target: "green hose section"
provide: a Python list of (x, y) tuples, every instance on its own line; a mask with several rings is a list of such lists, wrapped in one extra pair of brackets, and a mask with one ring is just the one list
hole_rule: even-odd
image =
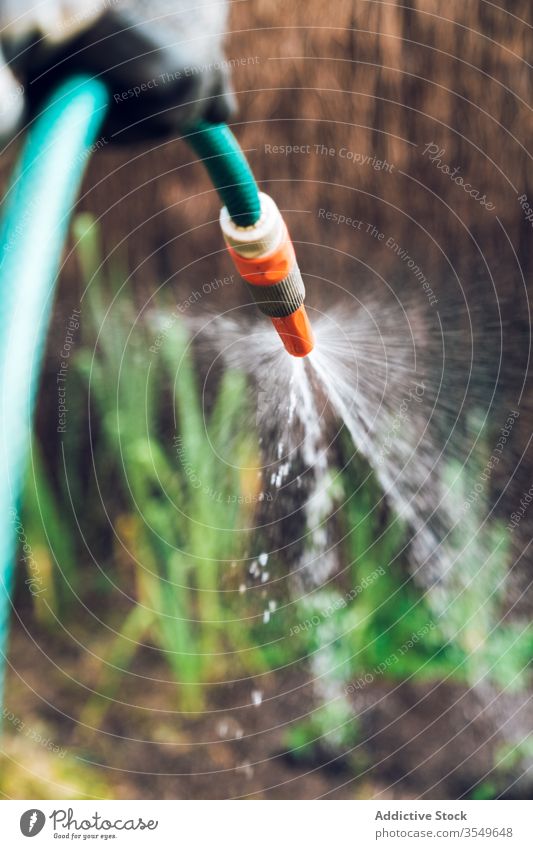
[[(18, 513), (30, 443), (35, 396), (55, 285), (70, 218), (79, 190), (86, 163), (106, 113), (109, 97), (105, 86), (97, 80), (79, 76), (70, 79), (55, 91), (30, 129), (11, 185), (3, 200), (0, 231), (0, 595), (0, 704), (2, 703), (6, 652), (14, 558), (18, 540), (26, 541)], [(22, 557), (31, 557), (31, 549), (22, 548)], [(57, 396), (56, 382), (48, 390)], [(34, 586), (39, 586), (39, 574), (28, 577), (38, 578)], [(35, 571), (39, 564), (28, 561)]]
[(257, 222), (261, 214), (259, 191), (254, 177), (246, 158), (233, 134), (226, 124), (209, 124), (203, 120), (191, 127), (186, 137), (187, 141), (201, 159), (221, 199), (228, 210), (230, 216), (237, 225), (244, 227), (251, 226)]

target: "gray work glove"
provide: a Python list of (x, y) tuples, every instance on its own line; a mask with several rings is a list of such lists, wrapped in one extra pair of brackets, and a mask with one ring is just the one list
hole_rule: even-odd
[(0, 47), (6, 60), (0, 68), (0, 96), (5, 89), (8, 93), (5, 110), (0, 104), (0, 134), (10, 134), (19, 121), (25, 104), (27, 118), (34, 114), (44, 98), (59, 81), (74, 73), (83, 72), (104, 79), (110, 91), (111, 108), (104, 132), (110, 141), (127, 142), (179, 133), (186, 125), (200, 118), (216, 123), (227, 120), (233, 109), (234, 100), (221, 47), (227, 16), (226, 0), (43, 0), (0, 0)]

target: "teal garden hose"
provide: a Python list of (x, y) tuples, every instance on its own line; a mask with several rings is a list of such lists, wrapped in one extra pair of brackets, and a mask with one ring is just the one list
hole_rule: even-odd
[[(0, 560), (0, 661), (5, 657), (10, 608), (10, 594), (17, 537), (24, 538), (18, 511), (31, 433), (33, 411), (41, 360), (59, 265), (72, 210), (76, 200), (90, 148), (97, 136), (107, 109), (108, 94), (104, 86), (96, 80), (76, 76), (58, 88), (29, 131), (20, 160), (9, 189), (4, 199), (0, 229)], [(0, 685), (0, 702), (3, 694), (3, 663)]]
[[(29, 445), (40, 365), (61, 257), (70, 219), (88, 158), (106, 115), (110, 95), (99, 80), (79, 75), (68, 80), (57, 89), (30, 128), (17, 169), (3, 203), (0, 230), (0, 633), (0, 705), (2, 700), (14, 559), (18, 540), (26, 541), (18, 513)], [(273, 200), (260, 192), (244, 155), (228, 126), (202, 123), (190, 128), (187, 139), (205, 166), (224, 205), (221, 214), (221, 226), (228, 249), (260, 310), (269, 316), (289, 353), (303, 357), (313, 348), (313, 338), (303, 303), (305, 292), (287, 228)], [(21, 552), (22, 558), (30, 556), (28, 542)]]
[(261, 215), (261, 207), (258, 187), (249, 165), (230, 129), (224, 124), (215, 125), (202, 121), (193, 127), (187, 137), (187, 141), (201, 159), (220, 197), (227, 209), (232, 220), (243, 228), (255, 226)]

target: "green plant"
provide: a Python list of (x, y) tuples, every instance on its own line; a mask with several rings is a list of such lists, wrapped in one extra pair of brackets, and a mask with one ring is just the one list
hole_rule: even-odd
[[(100, 666), (98, 696), (85, 705), (84, 718), (97, 721), (119, 688), (121, 675), (130, 665), (140, 644), (156, 645), (163, 652), (178, 684), (180, 708), (198, 710), (203, 703), (203, 683), (221, 674), (224, 654), (229, 649), (245, 669), (260, 667), (258, 652), (248, 641), (231, 604), (220, 591), (224, 573), (246, 544), (246, 534), (237, 529), (245, 524), (251, 501), (241, 497), (250, 483), (240, 470), (254, 464), (255, 436), (240, 429), (245, 379), (237, 372), (224, 372), (209, 411), (204, 414), (185, 327), (177, 320), (156, 358), (148, 354), (153, 330), (146, 323), (136, 326), (132, 295), (119, 291), (120, 267), (101, 266), (99, 228), (89, 216), (79, 216), (74, 225), (79, 259), (87, 287), (82, 310), (82, 335), (69, 362), (68, 380), (69, 412), (60, 447), (59, 474), (53, 478), (43, 464), (39, 443), (35, 441), (24, 501), (23, 523), (39, 563), (44, 592), (34, 595), (35, 612), (43, 622), (53, 624), (55, 615), (67, 619), (75, 593), (87, 599), (98, 597), (98, 609), (108, 608), (115, 637), (107, 643)], [(232, 441), (233, 465), (215, 461), (211, 445)], [(97, 560), (91, 570), (78, 568), (78, 561), (87, 561), (87, 552)], [(104, 503), (102, 493), (114, 493), (110, 503)], [(123, 593), (119, 585), (125, 579), (129, 585)]]
[(485, 781), (475, 788), (470, 797), (472, 800), (490, 800), (495, 798), (498, 792), (496, 784), (490, 781)]
[[(445, 674), (454, 674), (462, 656), (447, 640), (433, 617), (429, 602), (413, 585), (406, 567), (406, 528), (383, 503), (380, 487), (369, 468), (360, 458), (344, 471), (342, 491), (346, 493), (344, 515), (346, 526), (344, 584), (343, 589), (318, 589), (300, 604), (298, 612), (302, 623), (308, 624), (296, 633), (305, 646), (299, 648), (308, 658), (315, 676), (315, 687), (320, 695), (322, 706), (302, 722), (292, 727), (286, 736), (286, 744), (295, 757), (308, 757), (316, 747), (335, 753), (352, 751), (358, 742), (359, 728), (352, 701), (354, 694), (378, 680), (401, 680), (411, 676), (419, 680), (436, 680)], [(356, 747), (354, 767), (360, 766), (363, 753)]]

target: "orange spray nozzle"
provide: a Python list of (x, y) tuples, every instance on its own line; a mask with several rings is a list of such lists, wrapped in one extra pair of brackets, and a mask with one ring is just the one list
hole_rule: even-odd
[(271, 317), (272, 323), (279, 335), (287, 352), (293, 356), (298, 357), (305, 357), (313, 350), (315, 342), (314, 336), (308, 316), (304, 305), (302, 304), (297, 310), (288, 316), (284, 317)]
[(296, 357), (306, 357), (314, 348), (314, 337), (304, 305), (305, 287), (296, 259), (295, 252), (286, 225), (276, 204), (269, 196), (260, 192), (261, 216), (253, 226), (241, 227), (232, 220), (226, 206), (221, 210), (220, 222), (228, 250), (239, 273), (247, 285), (250, 293), (261, 312), (270, 318), (288, 353)]

